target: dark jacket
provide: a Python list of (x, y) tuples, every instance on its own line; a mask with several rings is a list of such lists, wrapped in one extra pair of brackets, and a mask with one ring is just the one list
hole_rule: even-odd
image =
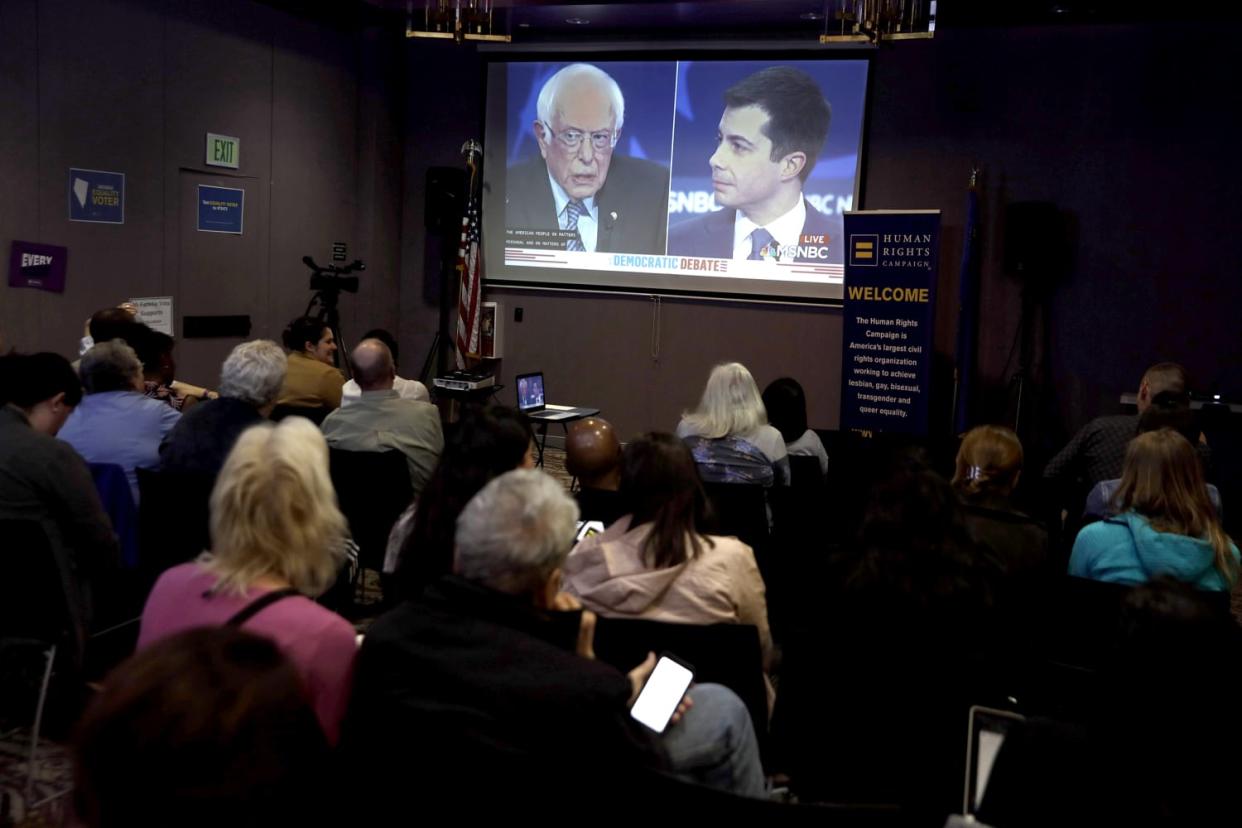
[(190, 408), (181, 418), (159, 447), (162, 470), (179, 473), (217, 475), (241, 432), (250, 426), (265, 421), (254, 405), (239, 399), (223, 397), (203, 402)]
[(357, 661), (354, 689), (341, 743), (349, 765), (367, 781), (368, 797), (380, 809), (420, 795), (413, 785), (426, 785), (440, 795), (459, 786), (482, 796), (519, 796), (546, 805), (551, 792), (611, 782), (631, 768), (663, 766), (663, 755), (656, 741), (630, 718), (627, 704), (630, 688), (627, 677), (605, 664), (583, 658), (573, 651), (580, 617), (575, 613), (540, 613), (523, 600), (499, 593), (451, 575), (430, 585), (420, 598), (404, 603), (377, 620), (368, 631)]
[(584, 521), (600, 521), (606, 526), (610, 525), (627, 513), (627, 509), (620, 493), (616, 490), (594, 489), (582, 487), (575, 495), (580, 511), (580, 519)]
[(1048, 533), (1038, 521), (1014, 509), (1005, 498), (996, 496), (969, 497), (963, 495), (963, 510), (968, 529), (975, 540), (989, 548), (1006, 576), (1046, 575), (1049, 567)]
[[(668, 255), (698, 256), (733, 259), (735, 210), (727, 208), (673, 224), (669, 232)], [(841, 246), (841, 223), (815, 209), (809, 202), (805, 202), (806, 216), (801, 235), (824, 235), (828, 237), (830, 246)], [(800, 257), (795, 261), (825, 263), (820, 259), (807, 259)]]
[[(595, 195), (600, 223), (595, 252), (641, 253), (663, 255), (665, 251), (669, 181), (669, 170), (653, 162), (621, 155), (614, 155), (604, 184)], [(508, 168), (505, 183), (506, 205), (505, 223), (507, 228), (537, 230), (557, 230), (559, 226), (554, 198), (545, 161), (539, 158)]]
[[(57, 561), (78, 633), (90, 626), (92, 611), (90, 587), (115, 571), (120, 561), (120, 550), (110, 520), (104, 510), (87, 465), (70, 445), (33, 429), (24, 413), (15, 407), (0, 405), (0, 518), (37, 521), (44, 525)], [(5, 548), (4, 539), (0, 538), (0, 549)]]

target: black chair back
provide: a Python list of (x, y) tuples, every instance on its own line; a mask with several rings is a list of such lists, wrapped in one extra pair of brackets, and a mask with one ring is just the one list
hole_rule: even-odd
[(332, 448), (330, 452), (330, 471), (341, 511), (349, 522), (351, 533), (360, 550), (360, 563), (366, 569), (381, 570), (390, 529), (414, 498), (406, 457), (398, 451), (372, 452), (358, 452)]
[(597, 658), (625, 672), (640, 664), (650, 652), (668, 652), (694, 666), (695, 681), (717, 683), (732, 689), (747, 706), (761, 745), (767, 732), (767, 696), (758, 631), (755, 626), (726, 623), (701, 625), (600, 617), (597, 621), (594, 644)]
[(215, 475), (172, 472), (138, 468), (137, 473), (140, 494), (139, 515), (139, 569), (150, 583), (167, 568), (192, 560), (210, 547), (209, 518), (210, 495), (215, 483)]
[(819, 458), (814, 456), (794, 455), (789, 455), (788, 459), (790, 466), (792, 486), (796, 488), (822, 488), (826, 482), (825, 476), (820, 466)]
[(273, 422), (278, 422), (290, 416), (300, 416), (309, 420), (319, 427), (327, 416), (334, 409), (324, 406), (316, 406), (312, 407), (281, 404), (275, 406), (269, 418)]
[(74, 629), (64, 577), (46, 532), (39, 521), (0, 519), (0, 538), (4, 539), (3, 571), (0, 575), (0, 638), (30, 640), (51, 643), (66, 643)]
[(769, 534), (767, 502), (767, 489), (757, 485), (722, 483), (705, 483), (704, 487), (711, 507), (708, 526), (704, 528), (708, 534), (734, 535), (757, 551), (766, 547)]

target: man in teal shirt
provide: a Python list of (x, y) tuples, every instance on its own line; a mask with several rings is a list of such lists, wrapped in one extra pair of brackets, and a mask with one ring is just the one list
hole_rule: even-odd
[(350, 405), (333, 411), (323, 422), (322, 430), (330, 447), (349, 451), (374, 452), (397, 450), (406, 456), (411, 482), (415, 495), (420, 494), (437, 463), (443, 448), (443, 437), (438, 410), (430, 403), (401, 398), (394, 389), (395, 365), (389, 348), (378, 339), (364, 339), (350, 354), (354, 377), (361, 390), (360, 398)]

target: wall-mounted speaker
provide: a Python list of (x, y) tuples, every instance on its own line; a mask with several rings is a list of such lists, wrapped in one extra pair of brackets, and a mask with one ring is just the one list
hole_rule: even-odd
[(1052, 202), (1031, 201), (1010, 203), (1005, 208), (1004, 253), (1004, 266), (1006, 271), (1022, 280), (1050, 281), (1063, 275), (1067, 266), (1064, 218)]
[(429, 167), (425, 177), (425, 202), (424, 225), (429, 232), (442, 234), (460, 229), (465, 205), (466, 177), (464, 169), (455, 167)]

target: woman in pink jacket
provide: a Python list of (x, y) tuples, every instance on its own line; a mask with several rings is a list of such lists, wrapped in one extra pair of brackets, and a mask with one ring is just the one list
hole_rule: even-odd
[(604, 617), (638, 618), (673, 623), (708, 624), (728, 622), (757, 626), (766, 666), (770, 662), (772, 644), (768, 624), (764, 585), (751, 548), (734, 537), (710, 536), (699, 533), (707, 502), (692, 454), (682, 441), (670, 434), (650, 433), (628, 445), (623, 456), (620, 492), (629, 512), (603, 532), (586, 538), (571, 552), (564, 566), (565, 590), (579, 598), (586, 608)]

